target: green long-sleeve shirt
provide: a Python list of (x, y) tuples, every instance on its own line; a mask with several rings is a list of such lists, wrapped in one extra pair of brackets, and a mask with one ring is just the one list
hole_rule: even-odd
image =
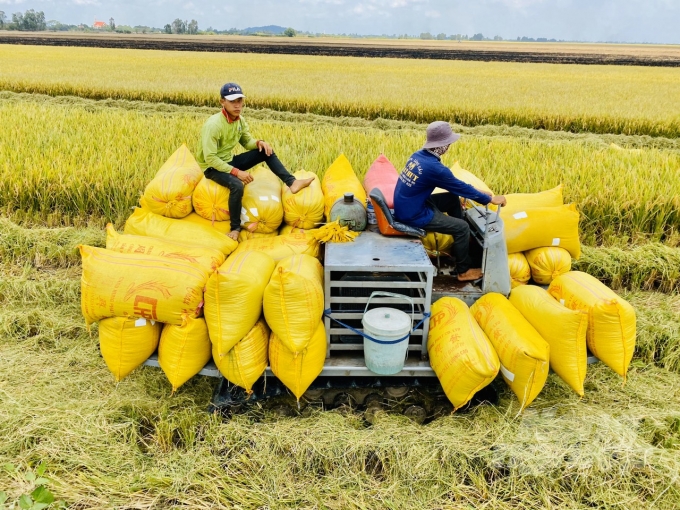
[(247, 150), (253, 150), (257, 148), (257, 140), (250, 134), (248, 125), (242, 115), (235, 122), (228, 122), (224, 114), (220, 112), (207, 119), (202, 128), (195, 159), (203, 171), (211, 167), (219, 171), (230, 173), (233, 167), (227, 163), (233, 159), (233, 150), (239, 142)]

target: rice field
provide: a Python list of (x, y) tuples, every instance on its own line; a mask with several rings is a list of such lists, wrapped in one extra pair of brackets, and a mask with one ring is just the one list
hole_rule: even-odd
[[(242, 56), (199, 55), (214, 65), (204, 77), (192, 75), (199, 56), (182, 52), (164, 72), (162, 53), (0, 46), (0, 509), (36, 487), (31, 477), (42, 463), (47, 486), (59, 502), (49, 508), (250, 508), (390, 509), (675, 509), (680, 500), (680, 141), (672, 70), (615, 68), (598, 82), (576, 66), (521, 67), (531, 71), (508, 82), (534, 102), (527, 123), (461, 121), (454, 127), (465, 136), (444, 156), (480, 176), (497, 193), (538, 191), (564, 183), (565, 199), (579, 205), (584, 256), (574, 266), (603, 280), (633, 305), (637, 314), (638, 343), (626, 384), (602, 363), (589, 366), (581, 400), (553, 372), (537, 400), (521, 414), (517, 400), (501, 379), (492, 383), (500, 395), (499, 405), (483, 405), (418, 427), (403, 416), (383, 414), (369, 427), (358, 413), (310, 410), (292, 419), (255, 411), (226, 420), (206, 412), (216, 380), (197, 376), (174, 393), (161, 370), (142, 367), (116, 385), (99, 352), (96, 324), (88, 333), (80, 310), (80, 244), (104, 246), (104, 223), (122, 224), (154, 172), (182, 142), (194, 149), (203, 119), (214, 112), (213, 82), (221, 83), (228, 60)], [(368, 99), (383, 97), (382, 114), (399, 105), (384, 77), (399, 74), (392, 62), (378, 63), (379, 81), (364, 61), (248, 55), (253, 67), (239, 80), (267, 102), (283, 86), (326, 87), (299, 93), (307, 104), (251, 102), (247, 114), (253, 133), (271, 143), (292, 171), (303, 168), (321, 175), (341, 151), (347, 155), (360, 177), (382, 150), (398, 168), (422, 144), (427, 103), (402, 105), (404, 114), (378, 115), (358, 111), (324, 80), (341, 64), (363, 79)], [(507, 80), (508, 66), (401, 61), (410, 69)], [(507, 113), (511, 99), (469, 86), (470, 95), (453, 98), (438, 91), (436, 107), (448, 112), (467, 104)], [(542, 115), (562, 120), (561, 107), (582, 119), (599, 114), (601, 132), (570, 133), (526, 128)], [(631, 106), (624, 101), (637, 88), (665, 97)], [(111, 56), (110, 75), (90, 68), (96, 56)], [(281, 78), (258, 89), (254, 82), (265, 75)], [(170, 96), (159, 95), (156, 80), (168, 81)]]
[(440, 61), (275, 55), (236, 54), (0, 45), (0, 90), (58, 95), (70, 95), (98, 99), (109, 98), (150, 101), (199, 106), (215, 106), (220, 82), (235, 81), (244, 86), (250, 107), (321, 115), (408, 120), (423, 123), (441, 119), (468, 126), (491, 124), (553, 130), (675, 137), (680, 136), (680, 69), (672, 68)]
[[(110, 220), (120, 226), (161, 164), (183, 142), (194, 150), (202, 122), (215, 109), (205, 108), (157, 108), (148, 103), (92, 101), (75, 98), (57, 98), (2, 92), (0, 102), (0, 208), (9, 218), (49, 225), (103, 225)], [(565, 200), (577, 203), (582, 214), (583, 242), (591, 245), (653, 240), (677, 244), (680, 225), (680, 146), (670, 140), (664, 148), (645, 144), (643, 137), (551, 136), (534, 138), (528, 129), (513, 133), (482, 127), (469, 130), (445, 157), (444, 162), (451, 165), (458, 159), (463, 167), (477, 174), (497, 193), (534, 192), (564, 184)], [(361, 178), (381, 151), (399, 168), (423, 142), (424, 125), (377, 121), (354, 126), (326, 117), (289, 115), (286, 120), (273, 120), (264, 112), (252, 111), (251, 130), (259, 137), (270, 141), (291, 170), (305, 169), (321, 175), (337, 156), (344, 152)], [(49, 124), (40, 121), (50, 118)]]

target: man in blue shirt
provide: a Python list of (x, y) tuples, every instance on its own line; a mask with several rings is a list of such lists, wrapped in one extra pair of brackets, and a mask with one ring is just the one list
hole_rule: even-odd
[[(470, 229), (463, 217), (460, 201), (460, 196), (482, 204), (492, 204), (503, 206), (507, 203), (503, 195), (494, 196), (455, 178), (450, 169), (442, 164), (441, 157), (460, 136), (454, 133), (447, 122), (439, 121), (430, 124), (427, 128), (427, 140), (423, 148), (411, 156), (400, 176), (394, 193), (394, 215), (397, 220), (405, 224), (429, 231), (452, 235), (454, 239), (453, 252), (456, 262), (456, 268), (459, 281), (471, 281), (481, 278), (482, 274), (481, 268), (473, 268), (469, 250)], [(436, 186), (445, 189), (447, 193), (432, 194)]]

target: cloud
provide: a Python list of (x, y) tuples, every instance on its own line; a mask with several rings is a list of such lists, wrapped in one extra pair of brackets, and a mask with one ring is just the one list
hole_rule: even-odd
[(100, 5), (100, 2), (97, 0), (72, 0), (75, 5), (81, 5), (79, 6), (88, 5)]

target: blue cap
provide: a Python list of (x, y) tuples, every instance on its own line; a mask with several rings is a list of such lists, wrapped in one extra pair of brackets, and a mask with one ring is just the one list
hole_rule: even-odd
[(220, 94), (222, 98), (232, 101), (238, 98), (243, 98), (247, 97), (243, 94), (241, 87), (235, 83), (226, 83), (221, 87)]

